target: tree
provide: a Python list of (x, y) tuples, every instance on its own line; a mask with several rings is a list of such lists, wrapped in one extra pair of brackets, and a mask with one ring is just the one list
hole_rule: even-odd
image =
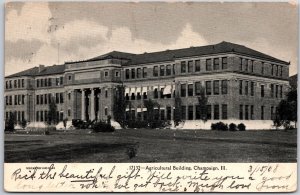
[(175, 127), (178, 126), (181, 121), (182, 121), (181, 116), (181, 109), (182, 103), (181, 99), (178, 92), (177, 94), (176, 92), (175, 97), (175, 104), (174, 119), (174, 125)]
[(160, 105), (156, 102), (151, 99), (147, 100), (144, 100), (144, 105), (147, 109), (147, 121), (148, 125), (152, 128), (153, 126), (154, 121), (155, 123), (154, 114), (154, 109), (155, 107), (159, 107)]
[(15, 121), (15, 114), (11, 112), (8, 119), (6, 120), (5, 125), (5, 131), (14, 131), (16, 119)]
[(52, 101), (49, 102), (48, 113), (47, 117), (46, 122), (48, 125), (55, 125), (57, 124), (59, 120), (58, 121), (57, 110), (57, 106), (53, 97), (52, 96), (50, 100)]
[(125, 98), (124, 95), (125, 91), (125, 87), (122, 85), (118, 85), (120, 86), (117, 86), (115, 95), (114, 99), (113, 110), (113, 114), (115, 121), (117, 121), (123, 128), (125, 124), (125, 120), (126, 108), (128, 104), (128, 102)]
[(200, 89), (200, 95), (198, 97), (198, 101), (200, 109), (200, 117), (203, 122), (206, 122), (207, 120), (207, 108), (208, 98), (206, 97), (205, 90), (202, 86)]
[(283, 100), (281, 100), (278, 106), (278, 110), (276, 111), (276, 115), (274, 120), (273, 121), (274, 125), (277, 127), (284, 126), (285, 128), (289, 128), (290, 124), (290, 122), (294, 122), (296, 128), (297, 118), (297, 91), (296, 89), (292, 89), (286, 94), (287, 98)]

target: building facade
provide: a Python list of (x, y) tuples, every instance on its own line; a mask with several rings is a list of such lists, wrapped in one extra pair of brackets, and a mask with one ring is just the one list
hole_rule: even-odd
[(199, 120), (201, 111), (198, 101), (198, 97), (203, 89), (208, 99), (207, 110), (207, 116), (209, 120), (226, 120), (230, 119), (243, 120), (272, 120), (276, 111), (276, 107), (289, 88), (289, 63), (267, 55), (241, 45), (226, 42), (222, 42), (218, 44), (199, 47), (193, 47), (182, 49), (140, 54), (133, 54), (115, 51), (87, 60), (75, 62), (67, 62), (62, 65), (56, 65), (48, 67), (42, 65), (5, 77), (5, 119), (9, 117), (10, 113), (14, 113), (17, 121), (26, 120), (32, 122), (45, 122), (50, 101), (55, 101), (57, 105), (57, 114), (61, 120), (66, 118), (70, 121), (74, 119), (91, 120), (106, 119), (109, 114), (113, 119), (114, 98), (116, 94), (117, 86), (121, 85), (125, 87), (125, 98), (131, 102), (131, 106), (126, 109), (126, 115), (140, 120), (144, 120), (146, 110), (142, 100), (151, 99), (159, 103), (159, 107), (155, 109), (156, 119), (173, 120), (175, 105), (175, 96), (179, 96), (181, 100), (181, 119), (186, 120)]

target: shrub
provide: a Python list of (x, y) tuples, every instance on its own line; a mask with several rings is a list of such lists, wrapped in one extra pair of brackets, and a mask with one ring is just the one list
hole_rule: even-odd
[(246, 126), (242, 123), (241, 123), (237, 126), (239, 131), (245, 131), (246, 130)]
[(115, 128), (109, 124), (102, 121), (98, 122), (97, 122), (92, 125), (92, 128), (94, 132), (114, 132), (115, 130)]
[(230, 123), (229, 128), (230, 131), (237, 131), (237, 125), (233, 123)]
[(223, 123), (224, 122), (220, 122), (216, 123), (212, 123), (211, 126), (211, 130), (216, 130), (227, 131), (228, 129), (228, 125)]
[(66, 130), (67, 124), (68, 119), (66, 117), (63, 121), (63, 125)]
[(25, 129), (27, 125), (27, 121), (26, 120), (22, 120), (19, 124), (22, 128), (23, 129)]
[(72, 122), (73, 127), (77, 129), (87, 129), (92, 127), (95, 122), (96, 121), (89, 121), (91, 120), (85, 121), (84, 121), (80, 119), (73, 119)]
[(10, 113), (10, 116), (8, 120), (6, 120), (5, 125), (5, 131), (14, 131), (15, 129), (15, 115), (12, 113)]

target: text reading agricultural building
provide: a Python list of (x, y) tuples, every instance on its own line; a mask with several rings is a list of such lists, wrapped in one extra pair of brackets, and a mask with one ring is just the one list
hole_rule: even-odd
[(201, 111), (197, 97), (203, 88), (208, 99), (206, 107), (208, 120), (224, 120), (228, 119), (245, 120), (270, 120), (274, 115), (276, 107), (285, 94), (289, 86), (289, 63), (240, 45), (222, 41), (220, 44), (140, 54), (134, 54), (114, 51), (88, 60), (76, 62), (67, 62), (62, 65), (55, 65), (47, 67), (42, 65), (5, 77), (5, 118), (9, 117), (10, 113), (15, 113), (17, 121), (26, 120), (32, 122), (43, 122), (47, 116), (49, 100), (55, 101), (58, 109), (57, 114), (62, 121), (65, 117), (69, 120), (76, 119), (90, 120), (99, 119), (107, 119), (107, 115), (113, 115), (113, 104), (117, 85), (123, 85), (125, 89), (124, 97), (131, 102), (131, 106), (126, 109), (127, 116), (142, 120), (145, 118), (147, 110), (143, 104), (143, 100), (148, 99), (156, 100), (160, 106), (155, 109), (157, 119), (172, 120), (174, 116), (175, 102), (175, 95), (181, 97), (181, 119), (186, 120), (199, 120)]

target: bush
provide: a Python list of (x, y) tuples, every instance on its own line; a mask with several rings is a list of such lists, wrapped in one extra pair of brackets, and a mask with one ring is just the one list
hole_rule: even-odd
[(220, 122), (216, 123), (212, 123), (211, 126), (211, 130), (216, 130), (227, 131), (228, 129), (228, 125), (223, 123), (224, 122)]
[(27, 125), (27, 121), (25, 120), (24, 120), (19, 123), (23, 130), (24, 129), (25, 129)]
[(114, 132), (115, 130), (115, 128), (109, 124), (102, 121), (98, 122), (97, 122), (92, 125), (92, 128), (94, 132)]
[(92, 127), (95, 122), (96, 121), (89, 121), (91, 120), (85, 121), (84, 121), (80, 119), (73, 119), (72, 122), (73, 127), (77, 129), (87, 129)]
[(237, 131), (237, 125), (233, 123), (232, 122), (229, 126), (229, 130), (232, 131)]
[(241, 123), (237, 126), (239, 131), (245, 131), (246, 130), (246, 126), (242, 123)]
[(129, 121), (125, 121), (125, 126), (128, 128), (148, 128), (148, 122), (146, 121), (142, 121), (128, 120)]

